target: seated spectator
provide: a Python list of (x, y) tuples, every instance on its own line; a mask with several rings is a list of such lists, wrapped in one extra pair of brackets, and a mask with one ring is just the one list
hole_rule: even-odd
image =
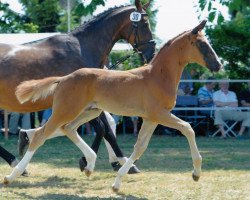
[[(25, 129), (30, 129), (31, 127), (30, 117), (30, 113), (21, 113), (13, 112), (10, 114), (9, 127), (9, 133), (13, 135), (18, 135), (19, 130), (20, 128)], [(19, 120), (21, 120), (21, 125), (19, 128)]]
[[(214, 82), (209, 82), (211, 81), (207, 82), (206, 81), (205, 85), (198, 90), (198, 96), (199, 106), (202, 107), (210, 107), (214, 106), (213, 97), (214, 88), (215, 84)], [(204, 110), (200, 111), (202, 114), (206, 114), (208, 117), (210, 113), (210, 111), (208, 110)], [(212, 80), (212, 78), (208, 78), (208, 80)]]
[[(248, 89), (244, 91), (240, 94), (240, 103), (242, 107), (250, 107), (250, 82), (248, 82)], [(242, 138), (246, 127), (244, 126), (242, 126), (240, 132), (239, 130), (238, 138)], [(249, 114), (250, 110), (244, 110), (241, 112), (248, 112)], [(248, 117), (250, 117), (249, 115)]]
[[(232, 110), (228, 109), (229, 110), (219, 110), (215, 111), (215, 119), (214, 124), (219, 126), (222, 135), (221, 138), (226, 138), (225, 130), (224, 129), (223, 122), (226, 120), (238, 121), (242, 121), (241, 129), (239, 134), (243, 134), (240, 132), (245, 129), (245, 127), (250, 126), (250, 119), (249, 112), (241, 112), (236, 110)], [(218, 107), (228, 107), (226, 108), (238, 107), (238, 101), (235, 93), (231, 91), (229, 91), (229, 83), (227, 82), (221, 82), (219, 85), (220, 89), (213, 94), (213, 98), (215, 106)]]

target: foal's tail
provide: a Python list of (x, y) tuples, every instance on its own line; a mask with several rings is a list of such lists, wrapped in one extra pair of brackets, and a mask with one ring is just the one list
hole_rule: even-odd
[(50, 77), (48, 78), (41, 79), (39, 80), (35, 80), (25, 81), (21, 83), (21, 84), (17, 86), (15, 94), (20, 103), (22, 104), (30, 100), (33, 102), (37, 101), (39, 99), (44, 99), (48, 96), (54, 93), (55, 90), (61, 79), (61, 77)]

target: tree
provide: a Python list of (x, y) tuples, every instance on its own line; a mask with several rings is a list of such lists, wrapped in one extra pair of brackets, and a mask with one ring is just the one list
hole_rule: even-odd
[(60, 16), (59, 14), (61, 10), (59, 3), (57, 0), (20, 0), (20, 2), (24, 7), (25, 14), (29, 21), (37, 25), (38, 27), (38, 32), (55, 32), (57, 26), (60, 22)]
[[(223, 64), (225, 68), (224, 75), (231, 79), (249, 79), (250, 75), (250, 17), (250, 0), (220, 0), (219, 2), (223, 5), (227, 6), (229, 12), (230, 18), (228, 21), (224, 20), (217, 20), (217, 25), (212, 25), (205, 30), (215, 50), (223, 60)], [(207, 9), (209, 16), (217, 16), (222, 15), (213, 5), (214, 1), (212, 0), (199, 0), (199, 5), (202, 10)], [(234, 91), (240, 91), (239, 83), (238, 86), (234, 86)], [(215, 17), (209, 17), (209, 22), (214, 22)]]
[[(81, 17), (84, 16), (93, 15), (93, 13), (99, 5), (105, 6), (105, 1), (107, 0), (93, 0), (87, 5), (84, 4), (82, 0), (74, 0), (70, 3), (71, 5), (70, 20), (71, 25), (71, 29), (73, 29), (81, 24)], [(57, 30), (61, 32), (67, 32), (68, 28), (67, 27), (67, 19), (68, 21), (67, 12), (67, 0), (60, 0), (60, 3), (63, 8), (64, 8), (62, 11), (60, 20), (60, 24), (57, 26)]]
[[(25, 14), (23, 15), (16, 13), (9, 8), (9, 4), (4, 3), (0, 2), (0, 9), (3, 13), (0, 19), (0, 30), (2, 33), (13, 32), (53, 32), (58, 31), (67, 32), (67, 10), (65, 6), (64, 6), (67, 0), (20, 0), (18, 1), (23, 5)], [(72, 6), (71, 11), (71, 23), (73, 28), (80, 25), (80, 19), (82, 15), (92, 14), (98, 5), (104, 5), (106, 0), (92, 0), (89, 5), (84, 6), (81, 0), (69, 0)]]
[(33, 23), (29, 22), (29, 21), (25, 15), (21, 15), (13, 11), (9, 8), (9, 4), (0, 2), (0, 10), (3, 13), (0, 18), (0, 32), (3, 33), (15, 33), (23, 31), (26, 32), (37, 32), (38, 30), (38, 26)]
[(200, 11), (204, 12), (204, 11), (209, 13), (208, 18), (210, 22), (215, 22), (216, 18), (217, 20), (217, 24), (222, 24), (220, 23), (224, 22), (225, 18), (223, 14), (218, 8), (218, 4), (222, 6), (226, 6), (232, 19), (235, 18), (238, 12), (245, 12), (249, 9), (250, 3), (250, 1), (248, 0), (217, 0), (219, 1), (211, 0), (199, 0), (198, 3), (199, 11), (202, 12)]

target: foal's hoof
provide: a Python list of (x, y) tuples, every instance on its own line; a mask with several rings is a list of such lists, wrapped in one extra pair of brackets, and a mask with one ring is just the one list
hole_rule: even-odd
[(86, 167), (84, 170), (86, 176), (89, 177), (92, 173), (93, 172), (88, 169)]
[(117, 193), (119, 190), (119, 188), (116, 188), (113, 184), (112, 188), (113, 192)]
[(192, 176), (193, 180), (197, 182), (199, 180), (200, 176), (198, 176), (193, 173), (192, 172)]
[(81, 157), (83, 158), (80, 158), (79, 163), (79, 167), (82, 173), (84, 171), (86, 166), (87, 166), (87, 162), (85, 157)]
[(10, 184), (10, 182), (7, 177), (4, 177), (3, 184), (6, 185)]

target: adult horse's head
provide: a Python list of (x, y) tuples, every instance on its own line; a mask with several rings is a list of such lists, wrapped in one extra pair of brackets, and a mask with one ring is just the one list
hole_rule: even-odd
[(124, 29), (122, 37), (127, 39), (129, 43), (133, 46), (134, 50), (138, 52), (140, 55), (144, 63), (148, 63), (153, 58), (155, 51), (155, 43), (153, 39), (147, 14), (146, 11), (150, 3), (150, 2), (145, 5), (141, 4), (140, 0), (135, 0), (135, 9), (133, 9), (128, 20), (128, 22)]
[(190, 55), (189, 56), (192, 61), (197, 63), (203, 66), (205, 66), (212, 71), (217, 71), (221, 69), (222, 65), (219, 60), (217, 55), (209, 43), (207, 39), (203, 33), (201, 31), (204, 27), (207, 21), (203, 20), (200, 24), (187, 33), (188, 41), (189, 45), (193, 49), (189, 51)]

